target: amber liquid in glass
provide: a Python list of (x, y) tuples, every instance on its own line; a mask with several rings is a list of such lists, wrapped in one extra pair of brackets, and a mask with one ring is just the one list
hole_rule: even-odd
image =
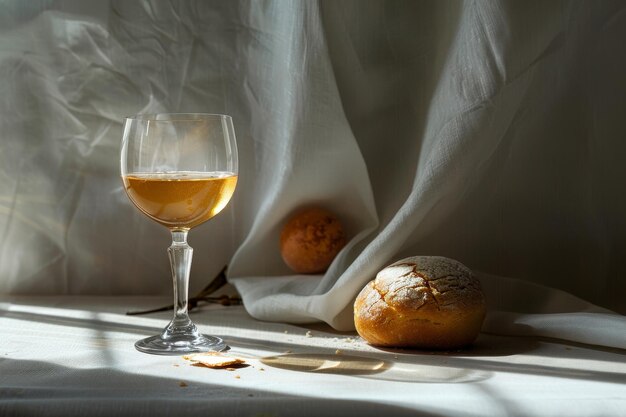
[(235, 190), (237, 179), (237, 175), (221, 172), (214, 173), (196, 172), (134, 173), (123, 177), (125, 189), (132, 202), (145, 214), (162, 225), (171, 229), (190, 229), (208, 220), (217, 214), (226, 206)]

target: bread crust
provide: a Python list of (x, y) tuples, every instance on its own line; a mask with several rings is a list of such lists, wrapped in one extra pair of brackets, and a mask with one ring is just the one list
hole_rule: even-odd
[(354, 316), (357, 332), (372, 345), (388, 347), (408, 347), (426, 349), (452, 349), (462, 347), (472, 343), (480, 331), (485, 314), (485, 300), (478, 280), (469, 269), (459, 262), (445, 257), (416, 256), (397, 261), (380, 271), (374, 280), (369, 282), (357, 296), (354, 306)]

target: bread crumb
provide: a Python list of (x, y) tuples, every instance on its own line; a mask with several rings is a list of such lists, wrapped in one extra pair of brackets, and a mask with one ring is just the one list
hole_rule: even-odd
[(305, 336), (309, 338), (314, 336), (312, 335), (311, 331), (307, 331), (305, 335)]
[(337, 355), (341, 355), (343, 353), (340, 349), (336, 349), (335, 354)]
[(237, 379), (240, 379), (240, 375), (235, 375), (236, 380)]
[(205, 352), (189, 355), (182, 356), (185, 359), (194, 362), (194, 365), (203, 365), (210, 368), (226, 368), (232, 365), (238, 365), (245, 364), (245, 360), (239, 358), (224, 356), (216, 352)]
[(263, 368), (259, 368), (259, 371), (265, 371), (265, 369)]
[(354, 339), (352, 338), (347, 338), (343, 340), (346, 341), (344, 342), (350, 343), (354, 342)]
[(183, 381), (180, 381), (178, 385), (181, 387), (186, 387), (189, 385)]

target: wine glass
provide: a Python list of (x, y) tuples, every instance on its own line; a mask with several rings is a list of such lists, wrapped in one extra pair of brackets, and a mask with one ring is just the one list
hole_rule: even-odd
[(148, 217), (169, 229), (172, 236), (172, 244), (168, 249), (174, 286), (174, 317), (160, 334), (139, 341), (134, 345), (138, 351), (152, 354), (173, 355), (195, 352), (227, 350), (228, 346), (218, 337), (200, 334), (188, 315), (188, 286), (193, 250), (187, 243), (187, 235), (190, 229), (210, 219), (221, 211), (228, 203), (235, 189), (238, 176), (238, 160), (235, 135), (231, 117), (226, 115), (190, 113), (163, 113), (131, 116), (125, 119), (121, 153), (121, 174), (126, 193), (135, 206)]

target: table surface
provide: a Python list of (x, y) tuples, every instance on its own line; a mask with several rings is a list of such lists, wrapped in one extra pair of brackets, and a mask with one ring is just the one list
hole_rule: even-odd
[(232, 347), (229, 354), (245, 359), (247, 366), (228, 371), (194, 366), (179, 356), (153, 356), (137, 352), (132, 344), (138, 339), (156, 333), (167, 323), (171, 313), (157, 313), (146, 316), (125, 316), (126, 311), (168, 304), (169, 299), (144, 297), (3, 297), (0, 302), (0, 415), (89, 416), (234, 415), (287, 416), (352, 415), (488, 416), (519, 415), (615, 416), (626, 415), (626, 351), (543, 339), (481, 334), (472, 349), (450, 352), (432, 352), (401, 350), (383, 350), (371, 347), (354, 333), (339, 333), (324, 325), (301, 326), (255, 321), (239, 306), (206, 306), (192, 313), (192, 318), (204, 333), (220, 336)]

